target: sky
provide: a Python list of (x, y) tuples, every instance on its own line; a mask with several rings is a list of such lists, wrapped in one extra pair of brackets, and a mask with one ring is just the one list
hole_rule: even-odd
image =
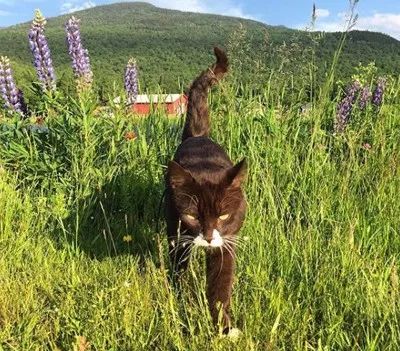
[[(292, 28), (305, 28), (310, 21), (313, 3), (315, 2), (317, 9), (317, 15), (316, 30), (337, 31), (344, 29), (346, 13), (349, 7), (349, 0), (143, 0), (159, 7), (195, 12), (219, 14), (254, 19), (272, 25), (282, 25)], [(31, 20), (35, 9), (39, 8), (46, 17), (51, 17), (93, 7), (99, 5), (122, 2), (110, 0), (0, 0), (0, 27), (3, 27)], [(400, 40), (400, 0), (359, 0), (357, 11), (359, 17), (356, 28), (386, 33)]]

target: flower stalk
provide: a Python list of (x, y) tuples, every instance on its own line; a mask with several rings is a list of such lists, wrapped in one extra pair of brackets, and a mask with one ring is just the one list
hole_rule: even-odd
[(0, 90), (2, 98), (4, 101), (4, 106), (7, 110), (16, 112), (22, 115), (26, 114), (26, 106), (24, 102), (22, 91), (17, 88), (13, 76), (13, 74), (8, 57), (4, 56), (0, 58)]
[(357, 98), (357, 94), (361, 88), (361, 84), (357, 81), (355, 81), (347, 88), (346, 93), (344, 97), (340, 103), (339, 103), (337, 108), (336, 119), (334, 128), (336, 133), (342, 133), (346, 127), (349, 122), (353, 106)]
[(72, 66), (73, 70), (77, 83), (77, 88), (78, 92), (81, 92), (90, 90), (92, 85), (93, 79), (93, 74), (91, 69), (89, 57), (88, 50), (84, 48), (82, 43), (79, 22), (81, 21), (73, 16), (67, 21), (65, 27), (67, 38), (67, 42), (69, 54), (72, 60)]
[(373, 105), (377, 106), (375, 107), (379, 107), (382, 105), (384, 93), (386, 85), (386, 79), (381, 77), (377, 80), (377, 84), (375, 89), (373, 93), (372, 100)]
[(138, 94), (138, 77), (137, 66), (136, 62), (132, 57), (128, 62), (127, 67), (126, 65), (124, 84), (125, 89), (127, 98), (129, 104), (131, 104), (135, 102)]
[(28, 34), (30, 49), (32, 53), (34, 61), (34, 66), (36, 70), (37, 76), (42, 86), (45, 91), (54, 91), (56, 88), (56, 79), (55, 75), (52, 61), (50, 51), (47, 40), (44, 34), (44, 30), (46, 21), (39, 9), (35, 11), (35, 16)]
[(369, 87), (363, 87), (360, 93), (359, 102), (359, 108), (364, 111), (370, 101), (372, 95), (370, 90)]

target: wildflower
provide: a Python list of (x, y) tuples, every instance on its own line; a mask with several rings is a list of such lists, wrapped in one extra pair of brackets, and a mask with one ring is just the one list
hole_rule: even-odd
[(4, 56), (0, 58), (0, 87), (1, 95), (4, 101), (4, 107), (7, 109), (18, 112), (22, 115), (26, 112), (26, 106), (23, 100), (23, 96), (22, 91), (16, 88), (11, 68), (9, 59)]
[(126, 235), (124, 236), (123, 237), (123, 241), (128, 243), (132, 241), (133, 240), (131, 235)]
[(88, 52), (82, 45), (80, 30), (79, 25), (80, 20), (72, 16), (67, 22), (65, 26), (67, 37), (67, 41), (69, 53), (72, 59), (72, 66), (78, 85), (78, 90), (79, 92), (90, 89), (93, 79), (93, 74), (91, 70)]
[(382, 105), (384, 92), (386, 84), (386, 82), (385, 78), (380, 77), (377, 82), (377, 85), (373, 93), (372, 102), (374, 105), (378, 107)]
[(130, 141), (128, 140), (133, 140), (137, 138), (136, 133), (133, 131), (127, 131), (124, 136), (125, 140)]
[(134, 103), (137, 97), (138, 93), (138, 77), (136, 61), (132, 58), (128, 61), (127, 67), (126, 65), (125, 75), (124, 86), (126, 91), (128, 103), (130, 103), (130, 104)]
[(361, 86), (359, 82), (355, 81), (347, 88), (345, 97), (342, 100), (337, 107), (337, 111), (335, 124), (334, 128), (336, 133), (340, 133), (344, 131), (350, 119), (352, 109), (355, 101), (357, 97), (357, 92), (360, 90)]
[(372, 147), (371, 144), (367, 143), (363, 143), (362, 146), (363, 149), (367, 151), (371, 150)]
[(22, 91), (22, 90), (17, 88), (18, 92), (17, 94), (18, 96), (18, 100), (20, 104), (20, 108), (23, 114), (26, 115), (28, 111), (27, 105), (26, 105), (23, 92)]
[(44, 34), (44, 27), (46, 23), (45, 19), (41, 13), (39, 9), (35, 11), (35, 16), (28, 34), (29, 42), (31, 51), (33, 55), (34, 60), (34, 64), (38, 78), (45, 90), (51, 91), (56, 89), (56, 82), (54, 70), (49, 48), (47, 40)]
[(360, 93), (359, 104), (360, 109), (363, 110), (365, 109), (367, 105), (370, 100), (372, 95), (370, 90), (369, 87), (363, 87)]
[(44, 117), (40, 116), (38, 116), (37, 118), (36, 116), (35, 123), (39, 125), (43, 125), (44, 123)]

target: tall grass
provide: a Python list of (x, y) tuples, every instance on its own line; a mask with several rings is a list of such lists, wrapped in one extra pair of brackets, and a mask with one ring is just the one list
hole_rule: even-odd
[(239, 249), (233, 301), (233, 316), (243, 335), (235, 341), (217, 335), (211, 324), (204, 293), (203, 255), (201, 250), (194, 255), (181, 296), (170, 283), (165, 228), (159, 209), (163, 190), (164, 167), (179, 143), (182, 119), (169, 119), (158, 111), (143, 119), (132, 117), (117, 106), (99, 110), (95, 101), (52, 101), (45, 106), (46, 124), (32, 127), (32, 121), (2, 119), (0, 131), (0, 349), (9, 350), (244, 350), (400, 350), (399, 266), (400, 260), (400, 143), (400, 82), (392, 82), (382, 108), (358, 113), (342, 135), (332, 133), (337, 101), (331, 85), (315, 101), (311, 110), (301, 114), (298, 101), (285, 95), (286, 90), (273, 94), (273, 75), (260, 93), (226, 82), (210, 99), (213, 130), (212, 137), (223, 145), (234, 161), (246, 156), (250, 165), (246, 191), (249, 208), (241, 236), (247, 240)]

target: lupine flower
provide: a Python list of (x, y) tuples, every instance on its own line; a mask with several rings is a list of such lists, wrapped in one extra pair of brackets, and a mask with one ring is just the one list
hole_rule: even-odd
[(72, 16), (67, 22), (65, 26), (67, 37), (67, 41), (69, 53), (72, 59), (72, 66), (74, 74), (77, 79), (78, 87), (78, 91), (86, 90), (90, 88), (93, 80), (93, 74), (91, 70), (88, 52), (82, 45), (80, 30), (79, 25), (80, 20)]
[(136, 61), (132, 58), (128, 61), (125, 72), (125, 77), (124, 84), (127, 96), (128, 102), (130, 103), (134, 103), (137, 97), (138, 93), (138, 78)]
[(18, 91), (17, 96), (18, 94), (18, 100), (20, 104), (20, 108), (24, 116), (25, 115), (26, 115), (28, 111), (27, 105), (26, 105), (23, 92), (21, 89), (17, 89)]
[(6, 57), (0, 57), (0, 87), (1, 95), (4, 101), (4, 107), (9, 110), (15, 111), (21, 114), (24, 114), (26, 106), (23, 101), (22, 92), (16, 88), (11, 68), (9, 59)]
[(381, 106), (381, 105), (383, 101), (383, 97), (386, 84), (386, 82), (385, 78), (380, 77), (377, 82), (377, 85), (373, 93), (372, 102), (374, 105), (378, 107)]
[(44, 34), (44, 27), (46, 23), (45, 19), (41, 13), (40, 10), (36, 10), (34, 19), (28, 34), (30, 48), (34, 58), (34, 66), (35, 66), (38, 78), (45, 90), (52, 91), (50, 90), (55, 90), (56, 86), (55, 79), (55, 75), (53, 65), (47, 40)]
[(370, 90), (369, 87), (363, 87), (360, 93), (359, 102), (359, 106), (361, 110), (364, 110), (366, 107), (371, 98), (372, 95)]
[(349, 121), (352, 109), (357, 97), (357, 94), (361, 87), (360, 82), (356, 81), (347, 88), (345, 97), (342, 100), (337, 107), (337, 112), (335, 124), (334, 128), (336, 133), (340, 133), (344, 131)]

